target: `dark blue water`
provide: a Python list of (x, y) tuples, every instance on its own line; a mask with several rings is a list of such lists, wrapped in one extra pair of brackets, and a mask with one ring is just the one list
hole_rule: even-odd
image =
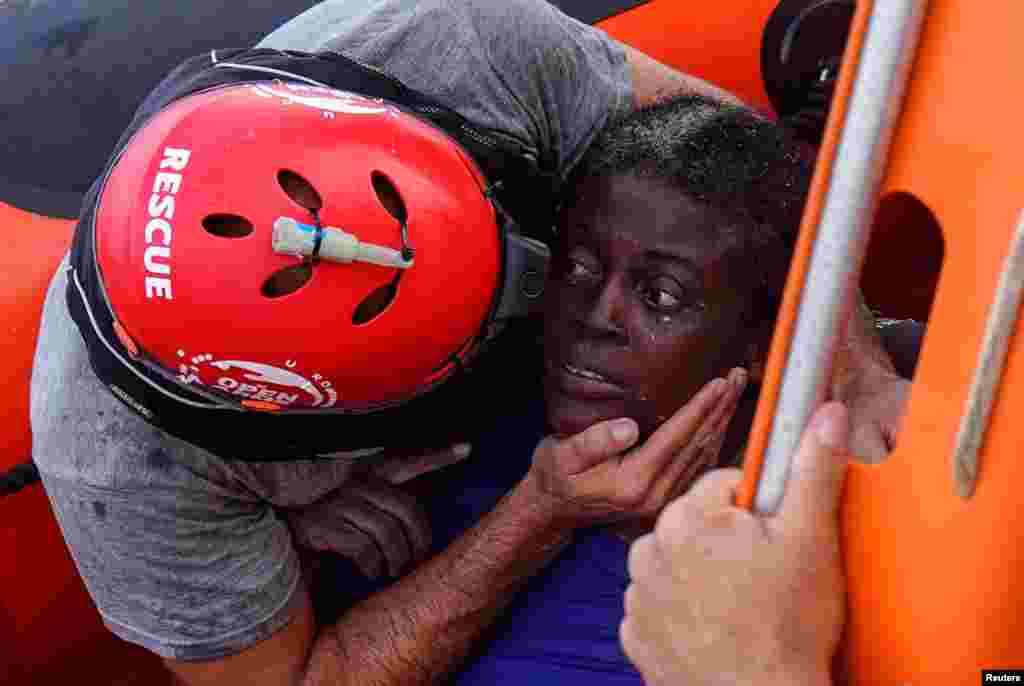
[(168, 2), (161, 0), (5, 0), (0, 9), (0, 201), (51, 216), (75, 217), (82, 195), (101, 170), (114, 144), (143, 98), (164, 75), (187, 57), (216, 48), (250, 46), (292, 17), (317, 3), (313, 0), (209, 0)]
[[(0, 201), (44, 215), (72, 218), (77, 215), (82, 196), (102, 169), (117, 140), (141, 101), (165, 74), (187, 58), (213, 49), (251, 46), (292, 17), (318, 3), (313, 0), (0, 0)], [(580, 20), (592, 23), (649, 0), (563, 0), (553, 3)]]

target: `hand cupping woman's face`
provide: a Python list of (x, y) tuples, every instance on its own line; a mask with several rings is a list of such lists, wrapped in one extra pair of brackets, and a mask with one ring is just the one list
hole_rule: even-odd
[(691, 199), (664, 179), (630, 174), (583, 179), (574, 202), (562, 215), (546, 304), (545, 337), (545, 394), (549, 427), (558, 434), (576, 434), (597, 421), (624, 416), (636, 419), (646, 435), (681, 406), (708, 380), (746, 362), (744, 358), (755, 335), (744, 327), (757, 280), (739, 250), (739, 229), (720, 211)]

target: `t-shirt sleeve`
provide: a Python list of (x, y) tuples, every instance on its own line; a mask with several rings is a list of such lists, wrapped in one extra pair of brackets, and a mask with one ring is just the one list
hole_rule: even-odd
[(44, 306), (32, 382), (33, 456), (41, 472), (43, 484), (75, 564), (107, 627), (116, 635), (165, 657), (186, 660), (211, 659), (242, 651), (286, 626), (306, 600), (297, 553), (286, 525), (272, 507), (225, 473), (198, 468), (180, 453), (198, 449), (164, 435), (118, 402), (90, 371), (86, 350), (62, 302), (67, 279), (63, 267), (52, 282)]
[(299, 564), (285, 526), (277, 520), (271, 509), (246, 506), (194, 490), (178, 490), (170, 483), (145, 491), (104, 489), (42, 473), (43, 483), (76, 566), (107, 628), (120, 638), (142, 646), (163, 657), (188, 661), (209, 660), (237, 653), (273, 635), (293, 620), (307, 597), (300, 581)]
[(269, 36), (260, 46), (302, 50), (331, 49), (387, 72), (410, 87), (431, 95), (478, 125), (503, 131), (536, 148), (541, 159), (549, 161), (561, 174), (565, 175), (609, 119), (628, 112), (632, 106), (632, 84), (624, 48), (602, 31), (572, 19), (544, 0), (419, 0), (386, 0), (368, 6), (364, 2), (356, 12), (345, 0), (329, 0), (307, 15), (302, 15)]

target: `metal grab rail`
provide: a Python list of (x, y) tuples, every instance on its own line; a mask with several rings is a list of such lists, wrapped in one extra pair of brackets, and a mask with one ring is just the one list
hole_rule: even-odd
[(789, 351), (779, 388), (778, 401), (753, 500), (754, 511), (772, 514), (781, 502), (788, 476), (790, 460), (796, 451), (802, 434), (812, 414), (824, 399), (842, 326), (851, 306), (871, 228), (890, 143), (922, 26), (927, 0), (876, 0), (871, 12), (822, 208)]

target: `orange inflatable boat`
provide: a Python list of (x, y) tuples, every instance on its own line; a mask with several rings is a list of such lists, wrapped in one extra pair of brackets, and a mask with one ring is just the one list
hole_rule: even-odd
[[(972, 4), (965, 1), (865, 0), (859, 3), (813, 188), (770, 359), (772, 379), (762, 397), (746, 462), (745, 503), (770, 510), (784, 473), (784, 459), (820, 392), (820, 381), (803, 372), (816, 363), (807, 357), (816, 340), (824, 346), (846, 305), (843, 284), (857, 277), (863, 241), (874, 224), (873, 244), (884, 242), (892, 270), (886, 275), (868, 255), (865, 289), (901, 289), (908, 265), (943, 254), (931, 247), (923, 257), (896, 235), (939, 233), (945, 246), (940, 270), (916, 284), (936, 283), (934, 300), (905, 419), (894, 452), (880, 465), (853, 464), (846, 485), (843, 515), (850, 616), (846, 632), (845, 668), (852, 684), (968, 684), (981, 682), (982, 670), (1024, 668), (1024, 501), (1016, 485), (1024, 476), (1024, 434), (1015, 419), (1024, 402), (1024, 338), (1021, 334), (1019, 299), (1024, 279), (1024, 178), (1016, 170), (1024, 145), (1014, 131), (1024, 50), (1014, 31), (1024, 20), (1024, 9), (1013, 3)], [(862, 184), (849, 194), (852, 179)]]
[[(815, 239), (825, 234), (828, 201), (851, 125), (847, 115), (859, 111), (858, 80), (882, 21), (907, 21), (899, 64), (908, 68), (905, 93), (875, 104), (884, 109), (902, 103), (901, 114), (883, 120), (892, 142), (875, 160), (873, 183), (859, 215), (875, 233), (864, 261), (866, 238), (853, 249), (841, 279), (855, 280), (863, 263), (864, 289), (870, 304), (893, 316), (930, 321), (903, 430), (894, 453), (883, 465), (859, 466), (850, 476), (844, 517), (852, 606), (845, 666), (854, 684), (974, 684), (982, 668), (1024, 667), (1024, 579), (1024, 501), (1015, 491), (1016, 479), (1024, 479), (1024, 433), (1013, 423), (1013, 408), (1024, 408), (1024, 349), (1014, 307), (993, 305), (1007, 289), (1000, 281), (1024, 207), (1024, 177), (1014, 169), (1024, 150), (1011, 120), (1018, 110), (1024, 49), (1011, 32), (1024, 24), (1024, 11), (1014, 3), (908, 2), (905, 15), (891, 20), (878, 11), (891, 0), (860, 0), (780, 323), (748, 458), (747, 503), (754, 503), (763, 457), (777, 438), (773, 423), (782, 389), (793, 372), (787, 353), (807, 304)], [(227, 0), (218, 3), (86, 2), (58, 14), (47, 5), (16, 1), (0, 3), (0, 55), (7, 92), (0, 97), (8, 148), (0, 152), (0, 225), (2, 232), (0, 311), (6, 329), (0, 345), (9, 400), (0, 409), (0, 471), (26, 461), (32, 452), (28, 416), (28, 382), (44, 290), (70, 239), (77, 204), (136, 105), (162, 75), (184, 58), (211, 48), (252, 44), (314, 1), (277, 0), (269, 10)], [(0, 682), (7, 684), (169, 684), (169, 677), (154, 656), (112, 637), (102, 626), (70, 559), (41, 489), (36, 485), (0, 500), (0, 644)], [(783, 99), (792, 80), (771, 70), (800, 63), (826, 73), (837, 65), (814, 60), (836, 50), (835, 22), (852, 13), (853, 2), (787, 0), (781, 20), (777, 0), (723, 0), (711, 3), (606, 0), (554, 3), (669, 65), (719, 83), (766, 112)], [(978, 371), (993, 366), (985, 327), (990, 311), (1004, 311), (999, 335), (1009, 351), (981, 394), (981, 415), (968, 409)], [(954, 472), (957, 435), (965, 413), (975, 418), (974, 453)], [(128, 50), (133, 30), (152, 41), (140, 53)], [(806, 54), (784, 52), (800, 32)], [(110, 101), (109, 78), (119, 80), (121, 100)]]

